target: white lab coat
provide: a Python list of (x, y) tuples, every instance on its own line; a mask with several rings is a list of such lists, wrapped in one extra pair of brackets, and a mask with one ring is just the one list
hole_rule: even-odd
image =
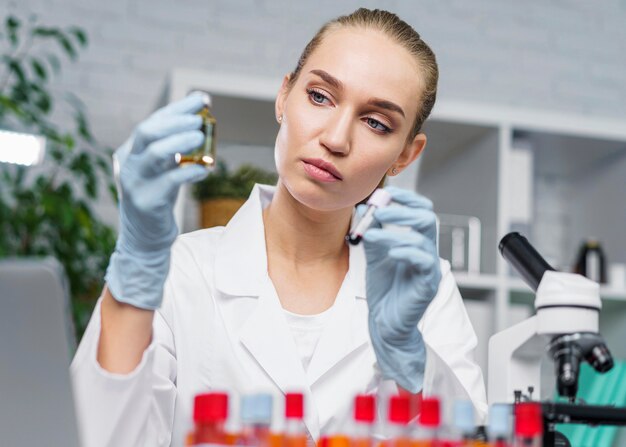
[[(305, 394), (305, 422), (311, 436), (338, 431), (350, 416), (350, 407), (355, 393), (378, 392), (393, 385), (381, 380), (368, 332), (365, 293), (365, 256), (361, 246), (350, 246), (349, 270), (337, 295), (333, 310), (305, 374), (275, 290), (267, 273), (262, 207), (271, 201), (273, 187), (257, 186), (247, 201), (227, 226), (183, 234), (174, 245), (170, 273), (166, 282), (163, 305), (155, 315), (153, 339), (137, 368), (128, 375), (110, 374), (97, 364), (96, 352), (100, 330), (100, 308), (98, 304), (71, 366), (78, 415), (85, 446), (180, 446), (192, 420), (192, 401), (195, 393), (216, 389), (239, 392), (269, 391), (278, 396), (288, 390), (302, 390)], [(487, 409), (482, 373), (472, 357), (477, 340), (447, 262), (441, 261), (442, 278), (438, 293), (419, 324), (428, 350), (423, 393), (438, 395), (448, 402), (456, 398), (472, 399), (482, 421)]]

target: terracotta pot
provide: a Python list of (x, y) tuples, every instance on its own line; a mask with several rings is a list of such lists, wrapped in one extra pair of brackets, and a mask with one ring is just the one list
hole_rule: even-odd
[(201, 208), (200, 223), (202, 228), (208, 228), (216, 226), (223, 226), (227, 224), (232, 217), (244, 203), (246, 199), (224, 198), (208, 199), (201, 202)]

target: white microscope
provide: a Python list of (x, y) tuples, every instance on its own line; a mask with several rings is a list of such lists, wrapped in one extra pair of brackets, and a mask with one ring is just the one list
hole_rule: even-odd
[[(587, 360), (596, 371), (604, 373), (613, 368), (613, 359), (599, 331), (599, 313), (601, 306), (598, 284), (580, 275), (555, 271), (520, 233), (508, 233), (499, 244), (500, 252), (522, 276), (525, 281), (536, 293), (535, 306), (537, 314), (492, 336), (489, 342), (488, 365), (488, 404), (519, 402), (521, 398), (532, 399), (532, 394), (536, 393), (535, 401), (541, 399), (541, 361), (547, 353), (554, 362), (557, 392), (574, 404), (576, 398), (580, 364)], [(530, 396), (523, 396), (527, 391)]]

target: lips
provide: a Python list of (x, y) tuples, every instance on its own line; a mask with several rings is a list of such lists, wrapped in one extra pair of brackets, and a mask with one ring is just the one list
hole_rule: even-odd
[(321, 159), (312, 158), (308, 158), (302, 160), (302, 161), (315, 167), (322, 170), (327, 172), (337, 179), (342, 181), (343, 177), (337, 168), (331, 163), (325, 161)]

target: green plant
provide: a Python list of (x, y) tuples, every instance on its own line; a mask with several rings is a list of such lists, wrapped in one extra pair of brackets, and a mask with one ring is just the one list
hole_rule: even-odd
[[(60, 73), (63, 54), (71, 60), (77, 59), (79, 50), (87, 46), (87, 34), (78, 27), (61, 28), (41, 26), (34, 15), (25, 21), (9, 14), (0, 35), (0, 128), (37, 134), (46, 137), (46, 159), (41, 167), (28, 167), (0, 163), (0, 257), (54, 255), (63, 265), (69, 280), (74, 318), (78, 335), (83, 331), (101, 287), (103, 275), (115, 243), (115, 232), (95, 216), (90, 203), (99, 198), (99, 185), (104, 182), (111, 194), (116, 194), (109, 166), (111, 151), (98, 145), (90, 131), (83, 104), (72, 94), (53, 94), (50, 85), (51, 78)], [(55, 104), (61, 101), (72, 111), (73, 121), (68, 130), (55, 124), (52, 116)]]
[(232, 173), (228, 169), (226, 165), (223, 161), (218, 159), (217, 165), (214, 171), (203, 180), (195, 184), (194, 189), (194, 195), (197, 200), (201, 201), (216, 198), (247, 198), (249, 195), (255, 183), (268, 184), (275, 184), (277, 180), (276, 174), (261, 169), (248, 164), (242, 165), (239, 169)]

